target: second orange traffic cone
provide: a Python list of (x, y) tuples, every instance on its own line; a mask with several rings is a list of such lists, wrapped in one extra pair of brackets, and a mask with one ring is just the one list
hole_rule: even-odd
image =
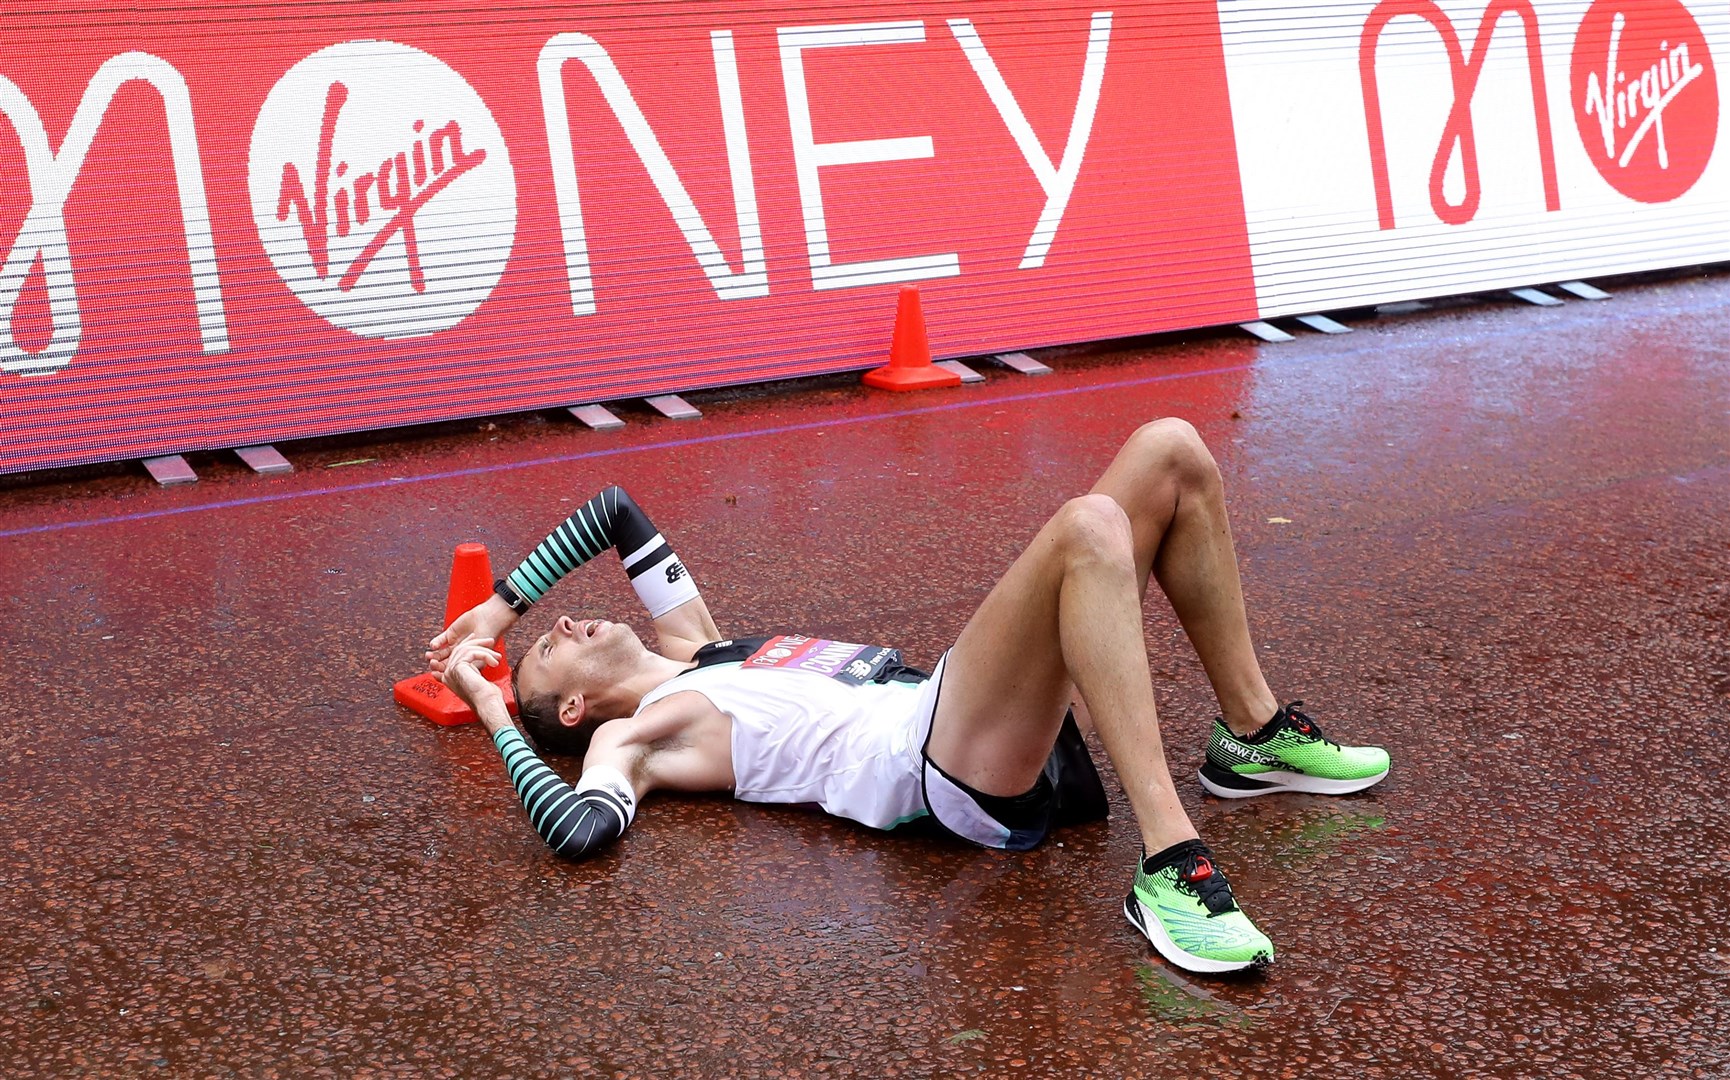
[(920, 299), (918, 286), (903, 286), (900, 291), (888, 365), (866, 372), (862, 378), (865, 384), (876, 388), (897, 391), (960, 385), (961, 375), (936, 366), (932, 361)]
[[(493, 576), (486, 547), (477, 543), (463, 543), (456, 548), (448, 587), (444, 626), (448, 627), (462, 614), (487, 599), (492, 593)], [(450, 726), (473, 722), (478, 718), (459, 698), (432, 673), (428, 672), (398, 681), (393, 688), (393, 697), (400, 704), (440, 725)], [(501, 661), (480, 673), (501, 688), (508, 711), (515, 716), (517, 709), (510, 683), (510, 672), (502, 640), (493, 646)]]

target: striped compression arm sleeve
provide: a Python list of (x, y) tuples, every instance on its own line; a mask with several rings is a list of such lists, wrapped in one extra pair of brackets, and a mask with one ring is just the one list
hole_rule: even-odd
[(508, 577), (511, 587), (527, 602), (536, 603), (561, 578), (609, 548), (616, 548), (634, 588), (653, 619), (698, 596), (697, 588), (684, 566), (644, 512), (624, 490), (614, 484), (597, 494), (543, 540)]
[(516, 728), (504, 727), (494, 737), (513, 784), (538, 834), (557, 855), (576, 860), (619, 837), (634, 819), (635, 794), (627, 778), (614, 767), (598, 766), (587, 769), (574, 787), (566, 783), (536, 755)]

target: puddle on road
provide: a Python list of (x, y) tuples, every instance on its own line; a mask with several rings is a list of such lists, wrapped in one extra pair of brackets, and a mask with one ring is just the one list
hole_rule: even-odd
[(1161, 965), (1142, 963), (1135, 970), (1141, 996), (1153, 1017), (1161, 1022), (1183, 1026), (1208, 1026), (1247, 1030), (1254, 1028), (1259, 1020), (1243, 1010), (1218, 999), (1210, 992)]
[(1317, 819), (1284, 825), (1271, 830), (1267, 842), (1272, 851), (1269, 858), (1274, 865), (1285, 867), (1300, 865), (1330, 853), (1339, 840), (1354, 833), (1382, 829), (1387, 820), (1384, 814), (1366, 811), (1329, 812)]

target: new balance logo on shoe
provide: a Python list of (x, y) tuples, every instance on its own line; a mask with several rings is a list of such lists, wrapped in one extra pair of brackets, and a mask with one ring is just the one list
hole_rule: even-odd
[(1237, 740), (1232, 740), (1231, 749), (1247, 763), (1268, 766), (1280, 765), (1280, 759), (1260, 751)]

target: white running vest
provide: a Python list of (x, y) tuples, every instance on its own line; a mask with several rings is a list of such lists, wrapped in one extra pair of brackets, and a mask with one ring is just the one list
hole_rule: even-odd
[(741, 662), (701, 667), (671, 679), (642, 697), (638, 712), (675, 693), (698, 691), (732, 720), (731, 744), (736, 799), (766, 803), (815, 803), (829, 813), (884, 830), (926, 813), (921, 786), (922, 744), (928, 727), (921, 709), (928, 706), (925, 683), (886, 682), (854, 685), (811, 671), (783, 668), (745, 669)]

